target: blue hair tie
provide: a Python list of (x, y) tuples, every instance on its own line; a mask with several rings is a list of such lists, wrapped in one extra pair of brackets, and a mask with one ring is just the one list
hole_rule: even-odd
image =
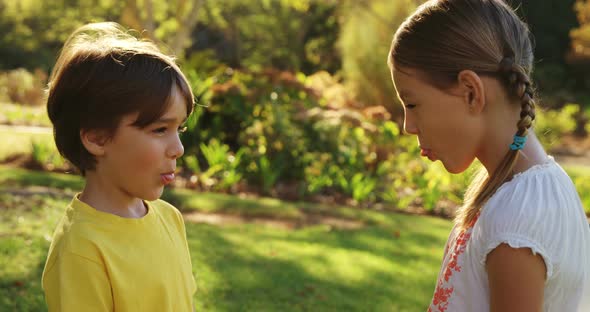
[(524, 148), (527, 138), (527, 137), (515, 135), (513, 143), (510, 145), (510, 149), (513, 150), (520, 150)]

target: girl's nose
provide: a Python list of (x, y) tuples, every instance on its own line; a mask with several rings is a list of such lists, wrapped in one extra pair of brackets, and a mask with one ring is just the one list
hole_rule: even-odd
[(409, 118), (408, 119), (408, 114), (405, 114), (404, 123), (404, 132), (408, 134), (417, 135), (418, 133), (418, 129), (414, 121)]

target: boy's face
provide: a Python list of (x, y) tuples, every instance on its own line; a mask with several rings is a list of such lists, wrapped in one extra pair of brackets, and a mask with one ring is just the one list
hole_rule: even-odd
[(172, 181), (176, 167), (176, 159), (185, 152), (179, 137), (179, 129), (187, 117), (187, 111), (184, 99), (175, 85), (173, 86), (171, 96), (171, 104), (167, 111), (155, 122), (142, 129), (132, 126), (137, 117), (137, 113), (123, 117), (115, 134), (104, 146), (104, 154), (98, 158), (96, 172), (114, 187), (115, 192), (119, 192), (121, 196), (146, 200), (155, 200), (161, 196), (164, 186)]

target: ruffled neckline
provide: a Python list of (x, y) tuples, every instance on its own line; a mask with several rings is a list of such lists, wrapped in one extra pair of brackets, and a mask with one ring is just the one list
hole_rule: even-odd
[(511, 180), (509, 181), (513, 181), (519, 177), (529, 175), (538, 171), (545, 169), (554, 165), (555, 161), (553, 156), (548, 155), (546, 160), (542, 163), (534, 165), (525, 170), (521, 172), (519, 172), (513, 175)]
[(495, 194), (498, 194), (501, 190), (507, 186), (517, 182), (525, 177), (530, 176), (554, 166), (558, 164), (555, 161), (553, 156), (548, 155), (546, 160), (543, 162), (532, 166), (521, 172), (514, 174), (511, 179), (502, 184), (496, 191)]

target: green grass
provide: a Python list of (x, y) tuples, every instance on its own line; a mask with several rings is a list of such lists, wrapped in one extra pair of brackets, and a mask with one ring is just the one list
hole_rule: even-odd
[(5, 166), (0, 166), (0, 186), (14, 188), (19, 188), (29, 186), (39, 186), (70, 190), (82, 190), (84, 183), (82, 177), (72, 174), (50, 173), (39, 171), (35, 171)]
[(42, 133), (38, 133), (22, 132), (9, 129), (0, 128), (0, 149), (0, 162), (10, 156), (20, 154), (31, 154), (32, 150), (32, 143), (35, 141), (42, 141), (52, 143), (51, 145), (55, 154), (58, 154), (57, 150), (52, 142), (53, 142), (52, 132)]
[[(246, 225), (221, 228), (207, 225), (191, 225), (187, 228), (199, 290), (196, 299), (199, 310), (214, 311), (424, 311), (431, 297), (442, 256), (442, 247), (450, 227), (449, 222), (423, 217), (414, 217), (402, 220), (394, 220), (399, 216), (391, 215), (392, 220), (399, 224), (397, 228), (372, 226), (353, 231), (333, 230), (327, 226), (316, 226), (293, 231), (264, 228), (254, 225)], [(400, 237), (396, 238), (393, 231), (402, 229)]]
[(571, 178), (579, 194), (585, 211), (587, 215), (590, 215), (590, 166), (574, 165), (568, 165), (563, 167)]
[(48, 127), (52, 125), (47, 114), (46, 106), (33, 106), (5, 103), (0, 103), (0, 123), (7, 124), (16, 125), (39, 126)]
[(0, 191), (0, 311), (42, 311), (46, 310), (42, 293), (40, 279), (53, 228), (62, 212), (64, 206), (69, 200), (65, 198), (54, 198), (47, 196), (34, 196), (27, 198), (5, 194)]
[[(258, 207), (255, 200), (243, 200), (230, 195), (178, 192), (187, 203), (185, 210), (213, 211), (296, 220), (307, 214), (331, 215), (359, 219), (368, 225), (356, 230), (339, 230), (327, 225), (317, 225), (291, 230), (254, 224), (244, 224), (217, 226), (202, 224), (187, 224), (187, 231), (198, 288), (195, 300), (199, 311), (423, 311), (431, 298), (440, 264), (444, 244), (451, 226), (449, 221), (436, 218), (385, 213), (341, 207), (328, 211), (331, 207), (311, 204), (286, 203), (265, 198)], [(0, 304), (0, 311), (45, 311), (40, 279), (53, 228), (70, 199), (71, 193), (82, 187), (82, 180), (76, 176), (35, 172), (0, 166), (0, 184), (3, 188), (18, 189), (28, 185), (47, 186), (72, 189), (63, 195), (40, 195), (28, 196), (4, 194), (0, 188)], [(280, 210), (284, 205), (286, 212)]]
[[(328, 216), (351, 220), (357, 220), (370, 225), (380, 225), (389, 226), (393, 225), (388, 213), (384, 213), (372, 210), (318, 204), (303, 202), (287, 202), (272, 198), (250, 198), (244, 199), (231, 195), (219, 193), (197, 193), (193, 191), (184, 189), (166, 189), (162, 197), (165, 200), (173, 204), (183, 212), (189, 212), (194, 211), (206, 213), (217, 213), (235, 215), (247, 217), (266, 217), (291, 221), (303, 221), (307, 215)], [(81, 190), (84, 184), (82, 177), (73, 174), (51, 173), (23, 169), (6, 166), (0, 166), (0, 185), (9, 186), (13, 188), (20, 188), (33, 185), (73, 191)], [(409, 218), (404, 215), (399, 215), (398, 218)]]
[(578, 165), (564, 165), (563, 167), (566, 171), (570, 177), (575, 178), (582, 177), (586, 177), (590, 178), (590, 166)]
[(200, 193), (199, 196), (195, 196), (195, 192), (190, 190), (182, 189), (167, 190), (162, 197), (183, 211), (196, 211), (210, 213), (220, 213), (238, 215), (249, 217), (269, 217), (293, 220), (297, 220), (302, 218), (302, 214), (295, 205), (272, 198), (242, 199), (238, 197), (219, 193)]
[[(213, 193), (197, 193), (188, 190), (172, 189), (165, 192), (163, 198), (173, 203), (184, 212), (220, 213), (250, 217), (266, 217), (302, 223), (311, 216), (327, 216), (359, 221), (365, 226), (352, 230), (341, 230), (322, 224), (290, 230), (254, 224), (240, 224), (217, 226), (202, 224), (186, 224), (198, 289), (195, 300), (199, 311), (423, 311), (431, 298), (442, 255), (442, 250), (452, 223), (441, 219), (380, 212), (372, 210), (283, 201), (269, 198), (243, 199), (232, 195)], [(77, 175), (39, 172), (4, 166), (0, 166), (0, 311), (45, 311), (40, 279), (52, 231), (73, 193), (83, 187), (83, 179)], [(31, 153), (32, 140), (51, 140), (51, 133), (33, 134), (0, 129), (0, 160), (17, 153)], [(582, 199), (586, 212), (590, 214), (590, 166), (563, 166), (574, 182)], [(30, 189), (31, 186), (42, 186), (58, 192), (53, 195), (7, 195), (6, 190)]]

